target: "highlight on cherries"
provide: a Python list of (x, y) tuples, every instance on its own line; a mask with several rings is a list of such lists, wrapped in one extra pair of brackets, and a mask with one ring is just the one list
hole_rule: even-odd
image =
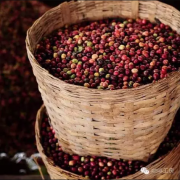
[(138, 86), (154, 82), (167, 77), (168, 73), (173, 71), (177, 71), (180, 66), (180, 35), (179, 35), (167, 25), (161, 23), (157, 24), (153, 24), (147, 20), (143, 19), (138, 19), (134, 20), (130, 19), (125, 20), (119, 19), (109, 19), (93, 22), (85, 22), (78, 24), (63, 27), (50, 35), (44, 38), (37, 44), (35, 57), (42, 67), (48, 70), (50, 74), (68, 83), (83, 86), (88, 88), (107, 89), (113, 90), (118, 89), (136, 88)]
[[(62, 149), (55, 135), (55, 132), (49, 123), (48, 116), (44, 115), (42, 122), (41, 129), (41, 142), (45, 153), (49, 158), (53, 160), (56, 165), (63, 169), (76, 174), (80, 175), (89, 179), (117, 179), (128, 175), (133, 174), (140, 170), (143, 167), (147, 166), (150, 162), (146, 163), (141, 161), (122, 160), (124, 159), (117, 160), (109, 158), (104, 157), (90, 156), (85, 156), (87, 157), (76, 155), (77, 154), (72, 155), (65, 153)], [(180, 138), (180, 122), (175, 121), (172, 126), (167, 136), (161, 144), (152, 161), (153, 161), (163, 156), (169, 152), (178, 145)]]

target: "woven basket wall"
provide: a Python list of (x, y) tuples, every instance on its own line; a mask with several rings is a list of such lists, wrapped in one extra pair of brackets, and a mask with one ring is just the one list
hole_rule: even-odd
[[(140, 171), (132, 175), (127, 176), (121, 179), (178, 179), (180, 170), (180, 143), (179, 146), (173, 149), (169, 154), (162, 158), (160, 158), (150, 164), (146, 167), (149, 171), (151, 173), (147, 174), (149, 175), (141, 173)], [(41, 144), (41, 138), (40, 134), (41, 122), (45, 109), (43, 105), (38, 112), (37, 114), (36, 125), (35, 124), (36, 139), (37, 147), (40, 154), (51, 178), (52, 179), (85, 179), (84, 177), (71, 173), (62, 169), (54, 164), (54, 162), (45, 155), (44, 152), (43, 148)], [(173, 167), (173, 173), (158, 173), (153, 173), (153, 170), (161, 170), (165, 172), (165, 169), (168, 170)]]
[(39, 90), (52, 122), (51, 123), (56, 132), (59, 141), (62, 147), (65, 152), (83, 155), (94, 155), (110, 157), (117, 159), (121, 158), (126, 159), (147, 160), (153, 154), (154, 154), (168, 132), (171, 126), (175, 115), (180, 105), (180, 71), (171, 74), (169, 78), (164, 79), (152, 84), (146, 85), (133, 89), (122, 89), (113, 91), (90, 89), (79, 86), (68, 84), (51, 75), (39, 65), (34, 56), (35, 47), (41, 38), (56, 29), (68, 24), (77, 23), (82, 21), (102, 19), (111, 17), (136, 18), (134, 17), (146, 18), (153, 21), (157, 18), (164, 23), (169, 25), (174, 29), (180, 32), (180, 12), (168, 5), (155, 1), (78, 1), (76, 2), (66, 2), (48, 11), (34, 23), (27, 33), (26, 43), (28, 56), (38, 83)]

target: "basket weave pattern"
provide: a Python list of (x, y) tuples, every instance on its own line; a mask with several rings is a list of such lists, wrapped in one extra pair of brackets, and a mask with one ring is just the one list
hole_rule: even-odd
[[(148, 175), (146, 174), (141, 173), (140, 171), (132, 175), (127, 176), (121, 179), (178, 179), (179, 175), (180, 167), (180, 145), (179, 143), (178, 147), (174, 148), (169, 154), (162, 158), (160, 158), (155, 161), (151, 163), (146, 167), (150, 172)], [(42, 118), (45, 111), (45, 109), (43, 105), (38, 112), (37, 115), (35, 130), (36, 134), (36, 141), (38, 150), (41, 156), (51, 178), (52, 179), (85, 179), (84, 177), (71, 173), (62, 169), (54, 164), (54, 162), (45, 155), (44, 152), (41, 142), (40, 130)], [(173, 173), (165, 173), (168, 169), (173, 168)], [(164, 172), (160, 173), (153, 173), (153, 170), (161, 170)]]
[(147, 160), (151, 155), (155, 153), (160, 144), (168, 133), (175, 115), (180, 105), (180, 71), (174, 72), (167, 78), (155, 83), (146, 85), (133, 89), (125, 89), (111, 91), (91, 89), (65, 83), (49, 74), (47, 70), (43, 69), (34, 58), (34, 53), (36, 45), (42, 37), (59, 28), (67, 24), (71, 24), (89, 20), (95, 20), (113, 17), (133, 18), (137, 17), (149, 19), (154, 22), (156, 17), (162, 22), (169, 25), (175, 30), (180, 31), (180, 12), (168, 5), (155, 1), (78, 1), (76, 2), (66, 2), (46, 12), (42, 17), (38, 19), (28, 31), (26, 41), (28, 56), (38, 83), (39, 89), (51, 120), (51, 126), (56, 130), (57, 137), (65, 152), (83, 155), (94, 155), (110, 157), (117, 159), (121, 158), (126, 159)]

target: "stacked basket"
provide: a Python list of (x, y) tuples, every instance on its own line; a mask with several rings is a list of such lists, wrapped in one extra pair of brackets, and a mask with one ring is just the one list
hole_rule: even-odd
[[(41, 95), (48, 113), (51, 120), (51, 124), (64, 151), (71, 154), (104, 156), (117, 159), (121, 158), (126, 159), (147, 161), (157, 150), (160, 144), (167, 134), (172, 124), (175, 115), (180, 105), (180, 71), (174, 72), (167, 78), (152, 84), (141, 86), (134, 89), (130, 89), (110, 91), (103, 91), (92, 89), (87, 89), (79, 86), (68, 84), (49, 74), (49, 72), (42, 68), (34, 58), (34, 54), (36, 45), (42, 37), (67, 24), (72, 24), (84, 21), (118, 17), (125, 18), (146, 18), (152, 21), (158, 19), (162, 22), (170, 26), (175, 30), (179, 32), (180, 20), (180, 12), (168, 5), (155, 1), (69, 1), (61, 4), (45, 13), (42, 17), (38, 19), (28, 31), (26, 41), (28, 56), (32, 66), (34, 74), (36, 77)], [(162, 160), (162, 162), (167, 161), (168, 157)], [(39, 150), (42, 150), (39, 143)], [(40, 121), (41, 117), (36, 120)], [(50, 164), (47, 165), (49, 170)], [(38, 133), (40, 129), (36, 129)], [(58, 171), (63, 174), (63, 171)], [(39, 142), (38, 136), (37, 141)]]
[[(158, 159), (147, 166), (145, 168), (150, 172), (149, 174), (145, 174), (142, 172), (138, 172), (134, 174), (127, 176), (126, 176), (121, 179), (177, 179), (179, 178), (180, 164), (180, 144), (175, 148), (170, 152), (170, 153), (163, 157)], [(35, 127), (36, 137), (37, 147), (40, 154), (51, 178), (52, 179), (87, 179), (83, 177), (66, 171), (59, 167), (49, 158), (45, 155), (44, 150), (41, 144), (41, 134), (40, 132), (42, 119), (44, 115), (45, 111), (45, 107), (43, 105), (38, 112), (37, 115), (36, 123)], [(170, 170), (174, 170), (172, 171), (170, 173)]]

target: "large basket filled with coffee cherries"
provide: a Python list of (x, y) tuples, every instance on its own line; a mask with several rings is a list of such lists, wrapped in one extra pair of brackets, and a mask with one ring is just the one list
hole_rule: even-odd
[(174, 117), (180, 105), (180, 36), (178, 35), (180, 22), (179, 18), (180, 12), (168, 5), (155, 1), (70, 1), (62, 4), (48, 11), (34, 23), (27, 33), (26, 41), (28, 56), (38, 83), (39, 88), (53, 128), (64, 152), (72, 154), (98, 156), (102, 156), (117, 159), (140, 160), (147, 161), (151, 159), (171, 128)]
[(69, 154), (63, 151), (61, 144), (59, 144), (54, 130), (50, 124), (49, 121), (48, 115), (44, 106), (42, 106), (39, 110), (37, 114), (36, 125), (35, 129), (37, 146), (39, 152), (45, 164), (51, 179), (112, 179), (179, 179), (180, 163), (180, 122), (178, 118), (176, 118), (168, 134), (164, 140), (161, 144), (153, 158), (148, 162), (138, 161), (140, 160), (134, 160), (116, 159), (98, 156), (83, 156), (75, 154)]

